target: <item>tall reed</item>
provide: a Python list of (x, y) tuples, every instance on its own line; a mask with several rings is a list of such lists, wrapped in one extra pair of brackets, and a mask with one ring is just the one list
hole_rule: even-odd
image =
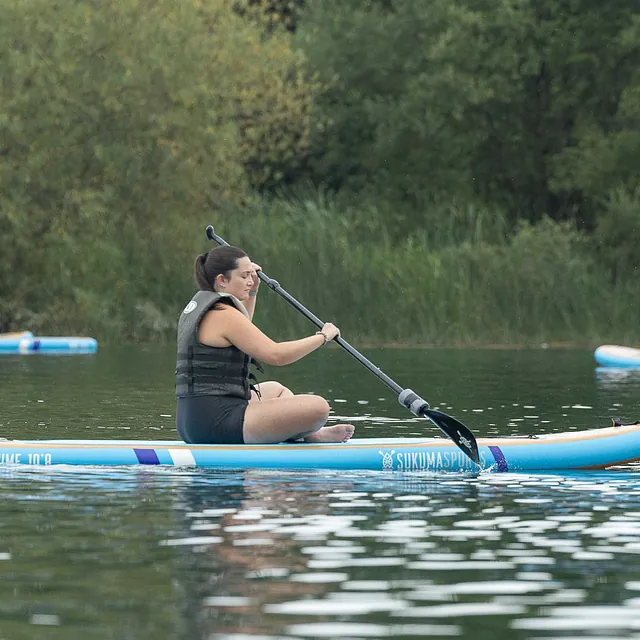
[[(43, 304), (30, 314), (22, 311), (23, 326), (12, 326), (47, 333), (91, 334), (104, 342), (174, 340), (177, 317), (195, 289), (191, 271), (195, 255), (212, 246), (204, 237), (204, 226), (211, 222), (228, 242), (243, 248), (266, 272), (321, 318), (338, 324), (346, 338), (356, 344), (453, 345), (569, 343), (639, 342), (640, 283), (637, 278), (621, 276), (619, 264), (614, 281), (611, 269), (602, 265), (589, 237), (567, 225), (546, 221), (509, 232), (500, 216), (471, 206), (459, 211), (433, 210), (424, 217), (437, 221), (411, 233), (397, 234), (392, 220), (372, 204), (346, 207), (328, 198), (295, 198), (291, 197), (187, 217), (178, 212), (142, 229), (133, 223), (116, 228), (105, 219), (97, 228), (94, 220), (83, 230), (76, 229), (73, 240), (58, 238), (48, 251), (47, 262), (62, 265), (56, 273), (55, 297), (42, 296)], [(276, 340), (298, 337), (315, 330), (301, 315), (263, 285), (256, 317), (257, 324)], [(30, 283), (37, 288), (42, 280), (42, 268), (37, 264)]]
[[(544, 220), (535, 227), (524, 225), (510, 235), (501, 217), (473, 207), (464, 210), (464, 223), (452, 224), (450, 215), (440, 227), (417, 231), (403, 238), (394, 238), (378, 213), (370, 209), (369, 225), (363, 229), (363, 220), (328, 203), (319, 208), (313, 201), (295, 202), (274, 202), (251, 219), (251, 224), (229, 229), (229, 241), (244, 247), (266, 270), (302, 302), (336, 324), (355, 341), (364, 343), (437, 344), (463, 344), (568, 342), (589, 344), (606, 339), (639, 340), (634, 318), (640, 304), (640, 284), (630, 278), (612, 285), (610, 272), (597, 263), (588, 237), (568, 225)], [(266, 329), (287, 337), (297, 334), (306, 323), (280, 300), (263, 299), (259, 320)]]

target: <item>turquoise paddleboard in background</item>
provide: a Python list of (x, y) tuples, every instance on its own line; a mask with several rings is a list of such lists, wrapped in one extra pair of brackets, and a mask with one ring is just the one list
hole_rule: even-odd
[(602, 345), (595, 350), (594, 355), (596, 362), (602, 366), (619, 367), (640, 367), (640, 349), (622, 346), (612, 345)]
[(22, 354), (39, 353), (62, 354), (88, 354), (97, 352), (98, 343), (94, 338), (86, 337), (41, 337), (33, 336), (29, 331), (23, 334), (11, 335), (3, 338), (0, 333), (0, 354)]

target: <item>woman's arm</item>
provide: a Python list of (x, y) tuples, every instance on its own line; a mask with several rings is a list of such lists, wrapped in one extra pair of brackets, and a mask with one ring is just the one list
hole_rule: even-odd
[(260, 280), (257, 272), (261, 270), (260, 264), (252, 263), (252, 266), (254, 270), (252, 275), (253, 279), (253, 286), (249, 294), (249, 298), (242, 302), (248, 313), (251, 320), (253, 320), (257, 298), (257, 295), (260, 283)]
[(252, 320), (255, 312), (255, 307), (257, 299), (257, 289), (254, 293), (254, 291), (250, 292), (249, 297), (247, 300), (241, 302), (247, 311), (250, 319)]
[(277, 343), (270, 339), (238, 310), (230, 306), (225, 305), (206, 314), (200, 324), (199, 331), (199, 339), (202, 343), (218, 347), (232, 344), (245, 353), (265, 363), (276, 366), (282, 366), (295, 362), (318, 348), (337, 335), (337, 328), (335, 335), (318, 333), (302, 339)]

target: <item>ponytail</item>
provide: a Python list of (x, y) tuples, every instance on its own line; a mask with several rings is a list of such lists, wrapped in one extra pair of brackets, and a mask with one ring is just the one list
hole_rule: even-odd
[(230, 276), (231, 271), (237, 268), (238, 260), (248, 255), (245, 252), (235, 247), (229, 246), (220, 246), (196, 257), (194, 268), (194, 273), (196, 282), (200, 290), (209, 291), (215, 291), (215, 287), (217, 276), (221, 274), (226, 277)]

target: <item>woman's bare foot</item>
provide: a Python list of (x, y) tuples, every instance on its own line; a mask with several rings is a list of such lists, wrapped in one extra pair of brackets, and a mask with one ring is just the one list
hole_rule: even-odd
[(348, 424), (339, 424), (321, 428), (312, 434), (304, 438), (304, 441), (308, 443), (332, 443), (347, 442), (352, 436), (355, 430), (355, 426)]

